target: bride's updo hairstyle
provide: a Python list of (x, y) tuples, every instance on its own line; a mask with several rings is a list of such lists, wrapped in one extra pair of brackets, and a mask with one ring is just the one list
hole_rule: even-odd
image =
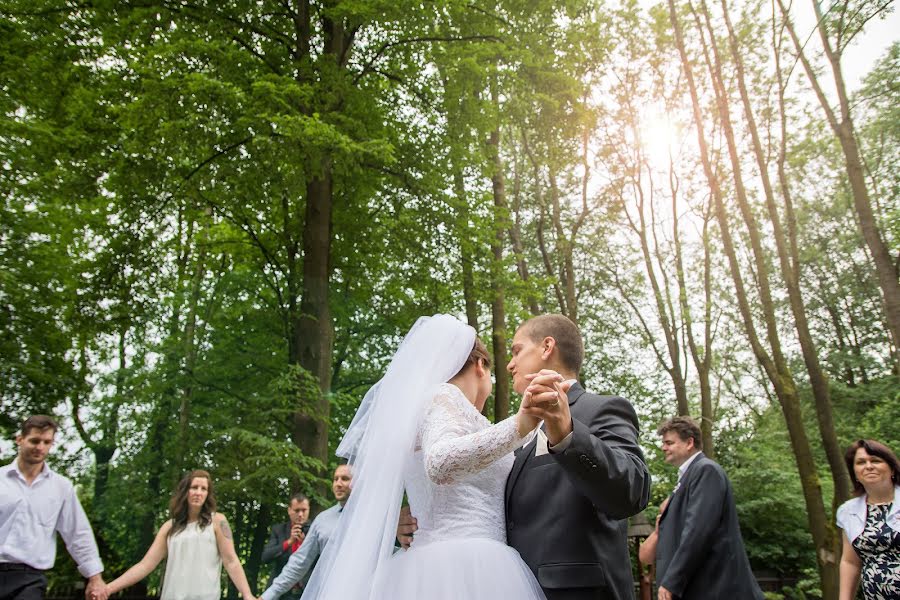
[(464, 372), (472, 365), (476, 365), (480, 360), (486, 368), (490, 368), (492, 364), (491, 358), (485, 345), (480, 338), (476, 337), (472, 350), (463, 366), (454, 376), (454, 378), (459, 376)]

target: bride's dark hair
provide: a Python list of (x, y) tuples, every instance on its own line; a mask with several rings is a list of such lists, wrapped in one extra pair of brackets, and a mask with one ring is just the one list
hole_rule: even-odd
[(176, 486), (169, 504), (169, 513), (174, 525), (169, 532), (169, 537), (173, 536), (186, 528), (188, 521), (188, 495), (193, 479), (198, 478), (203, 478), (207, 480), (208, 490), (208, 495), (200, 510), (198, 525), (202, 530), (212, 522), (212, 514), (216, 508), (216, 502), (212, 478), (208, 472), (203, 470), (193, 470), (184, 475)]
[(492, 367), (492, 362), (486, 346), (481, 340), (480, 338), (476, 337), (473, 346), (473, 348), (461, 369), (457, 373), (454, 377), (461, 375), (470, 365), (477, 364), (480, 360), (484, 366), (488, 368)]

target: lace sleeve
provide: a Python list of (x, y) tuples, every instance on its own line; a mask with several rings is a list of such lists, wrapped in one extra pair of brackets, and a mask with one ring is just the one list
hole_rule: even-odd
[(467, 400), (461, 395), (442, 387), (436, 394), (423, 422), (422, 445), (426, 472), (430, 480), (439, 485), (451, 484), (463, 477), (478, 472), (522, 444), (524, 438), (518, 435), (515, 415), (487, 428), (472, 432), (473, 428), (479, 426), (477, 414), (471, 406), (466, 406)]

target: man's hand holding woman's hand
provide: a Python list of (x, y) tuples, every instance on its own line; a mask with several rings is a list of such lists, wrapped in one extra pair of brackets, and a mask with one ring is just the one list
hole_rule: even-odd
[(86, 600), (107, 600), (110, 594), (110, 591), (107, 585), (102, 578), (101, 574), (97, 574), (88, 578), (88, 582), (85, 591)]
[(523, 414), (534, 420), (534, 425), (543, 420), (545, 424), (546, 434), (550, 445), (559, 444), (572, 430), (572, 420), (568, 404), (567, 393), (570, 385), (564, 382), (563, 377), (555, 371), (545, 369), (535, 374), (526, 375), (526, 379), (530, 382), (525, 391), (519, 413), (521, 424)]

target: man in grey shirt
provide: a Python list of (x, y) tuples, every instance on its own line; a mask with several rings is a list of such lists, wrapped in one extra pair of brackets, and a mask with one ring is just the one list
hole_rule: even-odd
[(309, 573), (336, 528), (342, 510), (350, 495), (352, 476), (348, 465), (339, 465), (336, 469), (333, 476), (332, 491), (338, 503), (318, 515), (313, 521), (309, 531), (299, 549), (291, 555), (281, 572), (262, 595), (261, 600), (275, 600), (290, 590)]

